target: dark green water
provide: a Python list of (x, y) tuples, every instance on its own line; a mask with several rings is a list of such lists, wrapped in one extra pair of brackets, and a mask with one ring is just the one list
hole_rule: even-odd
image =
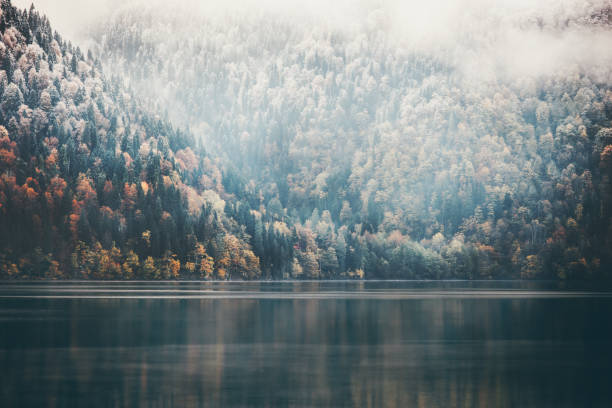
[(0, 283), (0, 407), (40, 406), (207, 406), (230, 407), (254, 406), (489, 407), (612, 407), (612, 294), (551, 285), (502, 282), (365, 282), (237, 283), (162, 282), (121, 283)]

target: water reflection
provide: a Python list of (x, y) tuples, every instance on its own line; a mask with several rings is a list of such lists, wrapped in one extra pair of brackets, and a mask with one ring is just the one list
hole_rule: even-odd
[[(609, 387), (612, 333), (609, 324), (612, 300), (609, 296), (551, 297), (529, 297), (357, 298), (157, 298), (65, 298), (61, 299), (1, 297), (16, 293), (38, 295), (40, 285), (2, 285), (0, 289), (0, 406), (136, 406), (426, 406), (611, 406), (612, 397)], [(337, 291), (367, 291), (456, 290), (458, 284), (410, 284), (332, 283), (311, 282), (296, 284), (208, 284), (207, 290), (294, 293)], [(142, 284), (139, 289), (192, 289), (201, 283)], [(82, 283), (80, 290), (102, 289), (105, 294), (128, 286), (119, 283), (102, 284)], [(526, 290), (513, 284), (503, 285), (503, 289)], [(470, 290), (492, 289), (478, 285)]]

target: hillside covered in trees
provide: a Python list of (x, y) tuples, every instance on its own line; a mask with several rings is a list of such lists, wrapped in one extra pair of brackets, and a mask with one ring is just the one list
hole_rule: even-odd
[[(205, 278), (255, 278), (261, 276), (260, 259), (253, 253), (245, 227), (224, 211), (226, 205), (232, 208), (232, 195), (224, 191), (224, 177), (216, 161), (208, 157), (200, 143), (191, 134), (176, 129), (166, 120), (145, 109), (133, 94), (102, 74), (100, 62), (54, 33), (47, 19), (33, 9), (20, 11), (3, 0), (0, 27), (2, 38), (0, 45), (0, 91), (2, 98), (0, 110), (0, 272), (3, 277), (58, 278), (144, 279), (177, 278), (182, 275)], [(280, 233), (273, 229), (259, 237), (271, 254), (286, 250), (286, 241), (280, 242)], [(245, 221), (254, 222), (251, 214), (243, 215)]]
[[(450, 21), (458, 37), (433, 43), (421, 32), (395, 24), (389, 9), (371, 9), (354, 24), (323, 22), (260, 11), (213, 15), (168, 5), (126, 4), (88, 34), (88, 52), (64, 40), (35, 9), (17, 10), (6, 0), (2, 2), (0, 57), (0, 269), (1, 277), (258, 279), (263, 278), (427, 278), (519, 278), (608, 279), (612, 268), (612, 58), (605, 45), (612, 39), (611, 10), (598, 1), (546, 16), (535, 12), (479, 16), (486, 23), (466, 31), (466, 20)], [(527, 38), (534, 48), (518, 55), (509, 52)], [(590, 43), (592, 53), (565, 45)], [(408, 21), (418, 27), (416, 16)]]

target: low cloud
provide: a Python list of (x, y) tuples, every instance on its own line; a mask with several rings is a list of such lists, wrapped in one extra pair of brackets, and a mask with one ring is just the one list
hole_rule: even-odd
[[(612, 65), (612, 31), (609, 24), (591, 24), (592, 15), (609, 6), (609, 0), (461, 0), (408, 1), (402, 0), (340, 0), (332, 2), (321, 0), (302, 1), (292, 0), (245, 0), (201, 1), (191, 0), (172, 2), (165, 0), (110, 0), (95, 2), (84, 2), (76, 0), (37, 0), (35, 7), (49, 16), (54, 27), (71, 40), (85, 44), (89, 28), (107, 20), (111, 14), (132, 7), (164, 9), (185, 18), (223, 19), (240, 11), (247, 13), (255, 12), (274, 18), (293, 19), (301, 24), (325, 25), (325, 29), (342, 30), (384, 30), (389, 41), (396, 41), (398, 47), (435, 56), (456, 67), (467, 76), (487, 80), (497, 80), (519, 76), (526, 77), (587, 71), (602, 81), (610, 81), (609, 70)], [(15, 5), (29, 8), (30, 0), (14, 0)]]

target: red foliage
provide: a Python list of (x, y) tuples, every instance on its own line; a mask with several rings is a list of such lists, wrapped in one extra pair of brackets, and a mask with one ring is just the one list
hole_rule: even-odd
[(79, 200), (86, 202), (90, 202), (97, 199), (97, 195), (95, 191), (92, 187), (90, 180), (84, 175), (82, 173), (79, 177), (78, 183), (76, 189), (77, 196)]
[(124, 210), (131, 211), (134, 207), (136, 203), (137, 193), (137, 188), (135, 184), (131, 184), (125, 183), (124, 188), (124, 198), (122, 201), (122, 209)]
[(4, 132), (0, 132), (0, 171), (10, 169), (14, 167), (16, 161), (17, 151), (17, 147), (16, 143), (10, 140), (5, 130)]

